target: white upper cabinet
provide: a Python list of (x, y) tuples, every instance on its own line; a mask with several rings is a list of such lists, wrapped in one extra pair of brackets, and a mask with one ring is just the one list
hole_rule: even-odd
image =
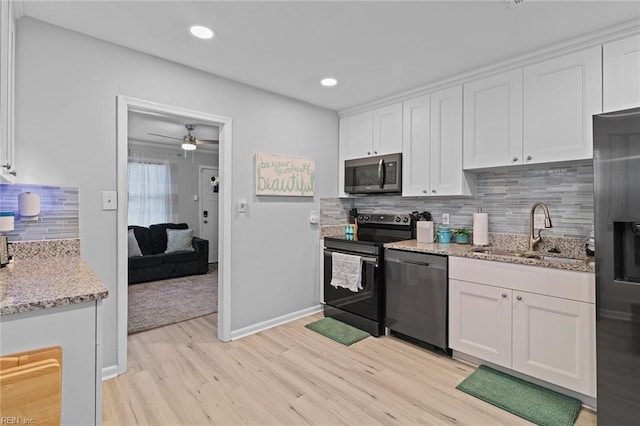
[(15, 21), (12, 3), (4, 0), (0, 4), (0, 182), (14, 182), (16, 176), (14, 146), (14, 81), (15, 33)]
[(463, 140), (462, 127), (463, 123), (462, 116), (462, 86), (458, 85), (431, 94), (430, 123), (430, 160), (429, 164), (430, 176), (430, 195), (471, 195), (475, 188), (474, 176), (466, 176), (463, 170)]
[(403, 102), (403, 142), (402, 151), (403, 155), (402, 168), (402, 184), (403, 196), (421, 196), (428, 195), (429, 191), (430, 138), (430, 95), (424, 95)]
[(398, 103), (373, 110), (373, 155), (382, 155), (402, 152), (402, 103)]
[(471, 195), (475, 187), (474, 176), (465, 174), (462, 169), (462, 86), (459, 85), (405, 101), (403, 105), (403, 196)]
[(471, 169), (492, 167), (522, 163), (522, 110), (523, 106), (522, 69), (519, 68), (468, 83), (464, 85), (464, 169)]
[(401, 152), (402, 148), (402, 103), (397, 103), (370, 111), (367, 111), (347, 117), (348, 123), (348, 131), (344, 155), (346, 159), (359, 158), (377, 155), (382, 155)]
[(525, 164), (592, 158), (592, 115), (602, 113), (602, 88), (601, 47), (596, 47), (555, 58), (528, 66), (524, 68), (524, 145), (523, 155)]
[(640, 35), (627, 38), (603, 45), (603, 98), (604, 112), (617, 111), (617, 110), (640, 107)]

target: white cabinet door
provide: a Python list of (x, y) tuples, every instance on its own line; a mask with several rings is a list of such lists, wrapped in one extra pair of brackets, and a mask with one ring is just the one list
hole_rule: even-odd
[(14, 182), (16, 174), (14, 147), (14, 70), (15, 40), (15, 21), (13, 13), (13, 6), (12, 2), (2, 1), (0, 4), (0, 167), (0, 182)]
[(542, 62), (524, 68), (524, 163), (539, 163), (592, 158), (592, 115), (602, 112), (602, 88), (601, 47), (596, 47)]
[(640, 35), (631, 37), (606, 44), (603, 47), (603, 96), (604, 112), (608, 112), (637, 107), (640, 107)]
[(373, 110), (373, 134), (372, 155), (382, 155), (402, 152), (402, 112), (403, 107), (401, 102)]
[(424, 95), (403, 102), (403, 140), (402, 151), (403, 155), (402, 166), (402, 196), (423, 196), (428, 194), (429, 188), (430, 139), (430, 95)]
[(360, 158), (365, 157), (369, 155), (373, 155), (372, 149), (373, 133), (373, 111), (368, 111), (348, 117), (348, 130), (345, 151), (345, 159)]
[(511, 316), (511, 290), (450, 279), (449, 284), (449, 344), (451, 348), (511, 369), (511, 349), (512, 345)]
[(464, 169), (474, 169), (522, 163), (522, 110), (523, 106), (522, 77), (522, 69), (519, 68), (468, 83), (464, 85)]
[(430, 154), (430, 195), (471, 195), (471, 190), (463, 170), (462, 109), (462, 86), (458, 85), (431, 94), (431, 134), (430, 141), (431, 145)]
[(513, 290), (513, 369), (578, 392), (595, 397), (596, 389), (595, 339), (595, 306), (591, 304)]

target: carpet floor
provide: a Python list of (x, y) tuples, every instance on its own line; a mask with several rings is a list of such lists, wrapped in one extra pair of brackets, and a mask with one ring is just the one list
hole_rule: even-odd
[(137, 284), (128, 286), (128, 334), (135, 333), (187, 320), (217, 312), (218, 298), (218, 277), (217, 264), (211, 264), (207, 274), (190, 276), (159, 281)]

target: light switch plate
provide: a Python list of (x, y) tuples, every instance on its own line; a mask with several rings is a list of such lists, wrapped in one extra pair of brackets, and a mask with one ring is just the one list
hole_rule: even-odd
[(117, 210), (117, 191), (102, 191), (102, 210)]
[(449, 213), (443, 213), (442, 216), (442, 221), (443, 225), (449, 225), (449, 221), (450, 217)]

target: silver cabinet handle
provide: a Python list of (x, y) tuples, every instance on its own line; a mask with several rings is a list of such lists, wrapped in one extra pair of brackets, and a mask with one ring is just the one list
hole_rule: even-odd
[(17, 172), (14, 170), (10, 171), (9, 170), (9, 174), (15, 176), (17, 176)]
[(427, 193), (427, 190), (425, 190), (421, 191), (425, 194)]
[(377, 151), (374, 151), (374, 154), (378, 154)]
[(203, 221), (205, 224), (209, 222), (206, 220)]
[(501, 295), (504, 299), (505, 297), (506, 299), (507, 295), (506, 293), (502, 293)]
[(436, 191), (434, 188), (431, 192), (435, 194), (436, 192)]
[(517, 162), (518, 161), (518, 157), (513, 156), (515, 157), (512, 158), (512, 162)]
[(532, 160), (532, 156), (530, 155), (526, 157), (527, 162), (528, 161), (531, 161)]
[(2, 165), (1, 167), (4, 168), (8, 169), (7, 170), (11, 169), (11, 163), (7, 162), (7, 163)]
[(521, 299), (522, 301), (522, 297), (521, 296), (517, 296), (516, 299), (520, 301)]
[(371, 155), (371, 152), (367, 152), (367, 155)]

